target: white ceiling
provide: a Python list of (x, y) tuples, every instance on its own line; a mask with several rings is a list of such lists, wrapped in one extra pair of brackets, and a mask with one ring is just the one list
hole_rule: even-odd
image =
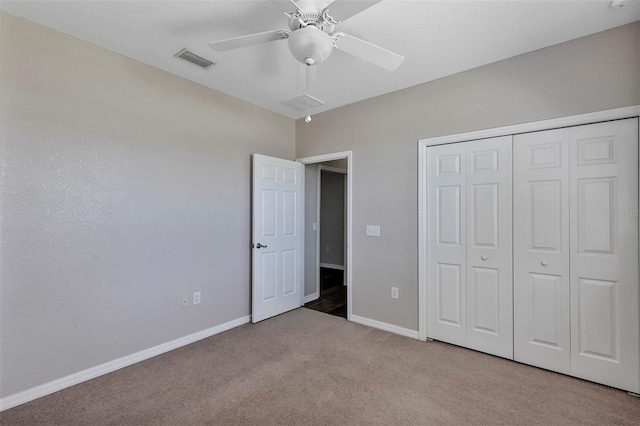
[[(640, 0), (631, 0), (631, 4), (616, 9), (609, 7), (609, 0), (521, 0), (499, 1), (480, 0), (470, 1), (384, 0), (339, 25), (339, 30), (405, 56), (406, 60), (398, 70), (389, 72), (335, 49), (326, 61), (317, 66), (309, 94), (325, 102), (323, 106), (312, 109), (313, 114), (429, 81), (545, 47), (640, 20)], [(103, 1), (89, 0), (55, 1), (2, 0), (0, 8), (10, 13), (41, 24), (171, 73), (295, 119), (306, 116), (306, 112), (297, 111), (281, 103), (304, 93), (304, 68), (290, 54), (285, 40), (219, 53), (209, 48), (208, 42), (259, 32), (288, 28), (286, 17), (268, 0), (200, 1)], [(184, 47), (217, 63), (206, 71), (173, 56)]]

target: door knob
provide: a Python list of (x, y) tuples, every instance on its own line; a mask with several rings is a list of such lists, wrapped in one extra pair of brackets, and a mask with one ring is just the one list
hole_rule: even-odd
[(259, 242), (256, 246), (257, 249), (263, 248), (267, 248), (267, 245), (263, 245), (260, 243)]
[(486, 261), (487, 260), (487, 256), (483, 256), (485, 255), (481, 256), (481, 260)]
[(543, 266), (547, 266), (548, 264), (549, 263), (545, 260), (543, 260), (539, 263)]

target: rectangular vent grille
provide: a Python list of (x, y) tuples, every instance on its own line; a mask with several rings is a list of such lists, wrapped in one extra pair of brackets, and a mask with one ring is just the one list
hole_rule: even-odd
[(324, 105), (324, 102), (310, 95), (305, 94), (282, 102), (284, 104), (298, 111), (303, 112), (307, 111), (309, 109)]
[(185, 48), (178, 52), (174, 56), (185, 60), (194, 64), (204, 69), (208, 69), (210, 67), (215, 64), (215, 63), (200, 56), (194, 53), (189, 51)]

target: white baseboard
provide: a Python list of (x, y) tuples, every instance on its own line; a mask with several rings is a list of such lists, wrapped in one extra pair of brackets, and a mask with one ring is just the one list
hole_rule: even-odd
[(396, 334), (408, 337), (419, 340), (419, 335), (418, 331), (405, 328), (397, 326), (383, 322), (359, 316), (353, 314), (350, 316), (350, 320), (357, 323), (375, 328), (390, 332)]
[(252, 316), (248, 315), (190, 335), (185, 336), (121, 358), (72, 374), (15, 394), (0, 399), (0, 411), (3, 411), (83, 382), (134, 364), (164, 353), (209, 337), (250, 322)]
[(319, 294), (320, 293), (316, 292), (305, 296), (304, 301), (305, 304), (318, 299), (319, 298)]

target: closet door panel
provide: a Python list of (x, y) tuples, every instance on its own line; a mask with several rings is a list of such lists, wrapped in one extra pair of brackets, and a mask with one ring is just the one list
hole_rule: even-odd
[(512, 278), (512, 181), (511, 154), (512, 136), (507, 136), (466, 143), (467, 169), (466, 177), (467, 199), (467, 347), (511, 359), (513, 355)]
[(572, 348), (571, 373), (576, 376), (640, 393), (640, 362), (638, 280), (638, 119), (628, 119), (571, 128), (570, 135), (571, 177), (571, 328)]
[(427, 148), (428, 174), (427, 178), (428, 254), (428, 328), (427, 333), (430, 338), (464, 346), (466, 342), (466, 203), (464, 144), (452, 144)]
[(514, 281), (514, 360), (568, 374), (570, 370), (571, 353), (570, 328), (569, 255), (569, 134), (567, 129), (561, 129), (514, 136), (513, 151)]

